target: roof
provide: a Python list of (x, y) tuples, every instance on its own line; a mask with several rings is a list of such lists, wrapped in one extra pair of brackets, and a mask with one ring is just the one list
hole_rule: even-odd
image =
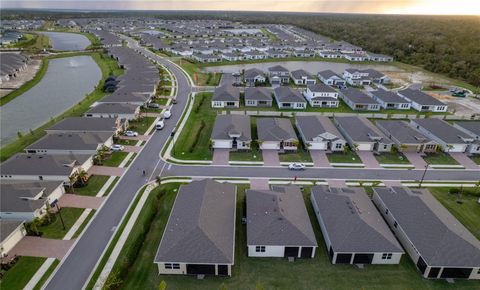
[(245, 88), (245, 100), (253, 100), (268, 101), (272, 101), (271, 90), (268, 89), (263, 87), (248, 87), (250, 88)]
[(58, 133), (48, 134), (36, 142), (28, 146), (26, 149), (27, 150), (35, 149), (40, 150), (44, 149), (49, 150), (68, 150), (72, 151), (79, 150), (96, 150), (99, 145), (103, 145), (107, 140), (113, 136), (113, 134), (108, 132), (88, 133), (72, 133)]
[(211, 136), (211, 139), (230, 140), (235, 136), (240, 141), (251, 141), (251, 127), (250, 116), (240, 115), (231, 115), (217, 115), (215, 121)]
[(96, 132), (115, 132), (117, 129), (117, 118), (96, 118), (74, 117), (64, 119), (52, 126), (47, 129), (47, 131), (67, 131)]
[(374, 188), (374, 191), (389, 210), (389, 212), (428, 265), (432, 266), (461, 267), (480, 267), (480, 242), (446, 209), (437, 201), (427, 189), (411, 189), (404, 187), (393, 187), (391, 188)]
[(236, 205), (236, 186), (226, 183), (220, 183), (210, 179), (194, 181), (189, 184), (181, 186), (178, 193), (167, 224), (155, 258), (155, 263), (164, 262), (230, 264), (234, 264), (235, 219)]
[(411, 103), (395, 93), (391, 91), (387, 91), (382, 89), (380, 89), (376, 91), (371, 91), (370, 94), (376, 97), (386, 103)]
[(120, 103), (100, 103), (85, 113), (95, 113), (99, 114), (103, 113), (110, 114), (134, 114), (139, 107), (139, 106), (134, 104)]
[(446, 104), (431, 96), (419, 90), (405, 89), (406, 90), (402, 90), (398, 91), (399, 94), (407, 98), (413, 102), (417, 103), (421, 105), (446, 105)]
[(300, 92), (289, 87), (283, 86), (281, 86), (274, 89), (274, 94), (278, 102), (306, 102), (306, 101)]
[(247, 224), (247, 245), (253, 245), (304, 246), (317, 246), (316, 240), (305, 205), (302, 194), (297, 186), (287, 186), (285, 187), (273, 187), (272, 190), (246, 190)]
[(385, 133), (392, 138), (394, 138), (403, 144), (422, 144), (432, 142), (432, 140), (419, 131), (413, 128), (403, 121), (397, 120), (377, 120), (376, 123), (378, 128), (383, 128)]
[(330, 86), (323, 83), (315, 83), (317, 84), (308, 85), (307, 87), (310, 91), (315, 92), (321, 92), (334, 93), (338, 92), (335, 89)]
[(465, 133), (444, 121), (436, 118), (425, 118), (423, 119), (416, 119), (411, 121), (419, 125), (439, 139), (446, 143), (464, 144), (468, 141), (473, 141), (473, 137)]
[(239, 89), (231, 85), (226, 85), (218, 87), (217, 87), (214, 92), (212, 99), (212, 101), (239, 101), (240, 99), (240, 93)]
[(341, 127), (349, 136), (354, 142), (372, 142), (379, 141), (391, 144), (392, 142), (382, 133), (365, 117), (352, 116), (350, 117), (335, 117), (335, 121), (339, 127)]
[(330, 79), (328, 78), (335, 77), (341, 79), (341, 77), (337, 74), (331, 70), (323, 70), (325, 71), (321, 71), (317, 74), (320, 76), (325, 79)]
[(326, 231), (332, 247), (335, 252), (358, 252), (362, 253), (383, 252), (388, 252), (403, 253), (402, 248), (373, 204), (363, 188), (331, 188), (323, 185), (312, 187), (311, 192), (313, 197), (312, 201), (318, 209), (318, 214), (323, 222)]
[(292, 125), (290, 119), (284, 118), (257, 118), (256, 123), (257, 127), (257, 131), (259, 140), (264, 141), (273, 141), (292, 140), (290, 139), (298, 140)]
[(3, 243), (16, 229), (24, 223), (23, 221), (12, 221), (0, 220), (0, 234), (1, 242)]
[(264, 74), (264, 72), (256, 68), (252, 68), (244, 71), (244, 77), (247, 78), (254, 78), (258, 76), (263, 76)]
[(378, 104), (378, 102), (366, 94), (359, 90), (354, 88), (349, 88), (345, 89), (340, 91), (340, 92), (344, 97), (357, 104)]
[(313, 78), (311, 74), (306, 71), (302, 69), (300, 69), (291, 72), (292, 77), (296, 79), (302, 79), (300, 78), (305, 77), (309, 79)]
[(72, 172), (74, 167), (84, 163), (92, 156), (89, 154), (69, 154), (47, 155), (23, 154), (17, 154), (6, 161), (0, 164), (0, 172), (4, 175), (44, 175), (65, 176), (69, 176)]
[(0, 185), (1, 195), (0, 212), (32, 212), (44, 206), (48, 196), (57, 188), (63, 186), (63, 181), (22, 181), (18, 180), (12, 181), (3, 179)]
[(455, 121), (454, 123), (458, 126), (473, 134), (478, 138), (480, 135), (480, 121)]
[(270, 72), (290, 72), (286, 68), (280, 65), (274, 65), (276, 66), (269, 67), (268, 70)]
[(338, 131), (328, 117), (324, 116), (314, 115), (316, 116), (311, 115), (309, 116), (296, 116), (296, 123), (298, 128), (302, 133), (306, 141), (313, 141), (314, 138), (320, 138), (327, 141), (339, 140), (343, 140), (343, 138), (339, 131)]

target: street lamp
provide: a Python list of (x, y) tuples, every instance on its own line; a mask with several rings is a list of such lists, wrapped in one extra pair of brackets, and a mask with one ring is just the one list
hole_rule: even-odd
[(429, 165), (428, 163), (425, 167), (425, 169), (423, 173), (422, 177), (419, 183), (419, 188), (421, 188), (423, 182), (427, 171), (429, 166)]

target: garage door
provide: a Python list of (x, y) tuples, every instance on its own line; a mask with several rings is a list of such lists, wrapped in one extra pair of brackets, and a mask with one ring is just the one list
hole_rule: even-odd
[(298, 257), (299, 247), (285, 247), (285, 257)]
[(372, 149), (372, 144), (366, 143), (359, 143), (357, 149), (360, 151), (371, 151)]
[(355, 254), (353, 262), (353, 264), (371, 264), (373, 259), (374, 254)]
[(463, 279), (469, 278), (470, 275), (473, 269), (471, 268), (443, 268), (443, 270), (440, 276), (442, 278), (465, 278)]
[(231, 148), (231, 143), (230, 141), (222, 140), (215, 140), (214, 142), (214, 146), (212, 147), (217, 148)]
[(312, 257), (313, 247), (302, 247), (301, 253), (301, 257), (304, 258), (310, 258)]
[(193, 264), (187, 264), (187, 274), (192, 275), (204, 274), (205, 275), (215, 275), (215, 265), (211, 265)]

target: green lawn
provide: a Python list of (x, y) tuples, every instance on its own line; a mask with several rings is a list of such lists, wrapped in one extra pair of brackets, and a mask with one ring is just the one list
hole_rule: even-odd
[(162, 105), (166, 105), (168, 101), (168, 98), (156, 98), (154, 102), (159, 104)]
[(131, 146), (135, 146), (138, 141), (138, 140), (121, 139), (119, 139), (115, 141), (115, 144), (126, 145)]
[(88, 181), (87, 186), (82, 187), (74, 188), (74, 193), (80, 195), (91, 196), (95, 196), (101, 188), (102, 188), (109, 178), (109, 176), (93, 175), (89, 177)]
[[(309, 192), (307, 187), (304, 193), (304, 197), (310, 217), (319, 245), (314, 259), (298, 260), (292, 263), (282, 258), (248, 258), (246, 254), (246, 227), (240, 223), (244, 212), (245, 203), (244, 186), (239, 186), (237, 205), (235, 256), (235, 263), (231, 278), (207, 277), (203, 280), (199, 280), (191, 276), (165, 275), (159, 276), (157, 267), (153, 262), (155, 255), (175, 197), (175, 193), (172, 189), (159, 198), (160, 207), (140, 247), (135, 251), (136, 255), (129, 251), (133, 246), (123, 250), (121, 256), (128, 254), (136, 258), (127, 271), (117, 269), (116, 273), (121, 273), (121, 289), (157, 289), (159, 284), (163, 279), (167, 284), (167, 289), (318, 289), (459, 289), (478, 289), (478, 281), (457, 281), (454, 285), (444, 281), (422, 279), (409, 257), (405, 255), (399, 265), (369, 265), (363, 269), (350, 265), (332, 265), (329, 260), (320, 230), (308, 198)], [(144, 235), (129, 235), (129, 241)], [(127, 260), (119, 260), (116, 266), (123, 263), (127, 264)], [(118, 288), (118, 284), (112, 288)]]
[(229, 156), (229, 160), (232, 161), (263, 161), (263, 159), (262, 152), (256, 149), (252, 149), (251, 151), (243, 152), (244, 151), (230, 152)]
[(33, 289), (34, 290), (40, 290), (49, 277), (53, 272), (60, 262), (58, 261), (60, 260), (55, 259), (55, 260), (48, 269), (42, 277), (38, 282)]
[(310, 154), (309, 151), (304, 150), (301, 146), (299, 146), (296, 152), (292, 152), (284, 153), (279, 154), (279, 158), (280, 162), (313, 162)]
[(130, 121), (129, 124), (129, 130), (130, 130), (138, 132), (138, 134), (143, 135), (145, 134), (148, 128), (149, 128), (156, 118), (154, 117), (142, 117), (138, 119), (133, 121)]
[(0, 281), (0, 289), (11, 290), (20, 290), (24, 288), (31, 278), (41, 266), (45, 262), (46, 258), (35, 257), (31, 257), (23, 256), (25, 257), (20, 257), (13, 267), (7, 270)]
[(127, 157), (128, 153), (129, 152), (125, 152), (121, 151), (123, 152), (112, 152), (110, 156), (106, 158), (103, 162), (103, 166), (105, 166), (118, 167), (125, 158)]
[(382, 153), (378, 155), (374, 155), (377, 160), (380, 164), (411, 164), (408, 160), (402, 153), (398, 152), (399, 153)]
[[(480, 188), (463, 188), (463, 193), (458, 199), (457, 195), (448, 193), (450, 188), (441, 188), (435, 187), (429, 189), (434, 196), (470, 231), (480, 240), (480, 207), (477, 201), (480, 197)], [(461, 203), (456, 202), (460, 199)]]
[(330, 163), (362, 163), (361, 159), (359, 157), (356, 153), (352, 151), (347, 151), (349, 152), (329, 153), (328, 152), (327, 157)]
[(212, 93), (200, 93), (196, 95), (194, 104), (189, 116), (179, 136), (175, 140), (175, 144), (171, 154), (178, 159), (197, 160), (212, 160), (212, 151), (210, 148), (210, 137), (215, 119), (216, 115), (215, 111), (211, 109), (211, 101)]
[(474, 156), (470, 156), (470, 160), (471, 158), (476, 164), (480, 165), (480, 154), (479, 156), (478, 154)]
[(60, 217), (58, 213), (53, 214), (51, 217), (51, 221), (49, 224), (46, 218), (46, 222), (48, 224), (40, 226), (38, 230), (43, 233), (42, 238), (62, 239), (77, 220), (80, 216), (84, 210), (80, 208), (68, 208), (64, 207), (66, 208), (61, 208), (61, 216), (65, 224), (65, 231), (63, 228), (62, 223)]
[(173, 61), (180, 65), (187, 73), (192, 79), (196, 85), (203, 86), (214, 86), (218, 85), (221, 77), (221, 73), (214, 73), (202, 72), (201, 69), (203, 67), (202, 64), (194, 63), (189, 60), (177, 58)]
[(433, 165), (458, 165), (458, 162), (452, 157), (448, 154), (443, 152), (436, 152), (438, 153), (430, 154), (426, 154), (423, 158), (428, 164)]

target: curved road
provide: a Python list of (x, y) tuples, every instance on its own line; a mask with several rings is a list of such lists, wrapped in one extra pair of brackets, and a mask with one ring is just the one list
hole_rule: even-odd
[[(83, 234), (73, 247), (69, 255), (65, 257), (55, 273), (46, 286), (46, 289), (80, 289), (84, 287), (97, 262), (106, 248), (123, 216), (127, 211), (137, 192), (145, 183), (159, 175), (168, 176), (217, 177), (295, 178), (294, 176), (301, 178), (363, 180), (402, 180), (407, 181), (420, 180), (424, 172), (423, 170), (337, 168), (310, 168), (301, 172), (291, 172), (285, 168), (273, 167), (245, 166), (202, 166), (169, 164), (159, 158), (162, 149), (176, 125), (186, 106), (190, 93), (196, 89), (191, 86), (186, 76), (176, 65), (141, 47), (132, 39), (124, 37), (128, 42), (129, 46), (137, 50), (164, 65), (174, 74), (177, 80), (177, 98), (178, 104), (172, 107), (172, 117), (165, 122), (165, 128), (161, 131), (154, 132), (120, 180)], [(432, 170), (428, 171), (425, 177), (425, 181), (480, 181), (480, 170)], [(143, 168), (150, 174), (150, 178), (141, 175)]]

